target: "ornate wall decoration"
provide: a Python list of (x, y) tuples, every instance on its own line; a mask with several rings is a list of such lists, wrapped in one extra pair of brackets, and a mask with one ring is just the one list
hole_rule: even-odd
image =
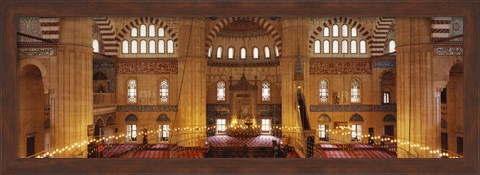
[(311, 62), (310, 67), (310, 74), (371, 74), (372, 70), (371, 69), (371, 63), (369, 62)]
[(108, 85), (108, 91), (111, 92), (115, 92), (116, 81), (115, 68), (115, 64), (114, 62), (100, 61), (94, 61), (93, 64), (93, 73), (101, 72), (106, 75), (108, 79), (107, 79), (109, 84)]
[[(40, 20), (38, 17), (22, 17), (18, 19), (18, 32), (41, 38), (42, 38), (42, 36)], [(38, 42), (38, 40), (31, 38), (21, 36), (17, 38), (19, 42)]]
[(434, 49), (435, 55), (440, 56), (452, 56), (463, 55), (463, 47), (449, 47), (445, 46), (447, 47), (435, 47)]
[[(115, 120), (115, 112), (111, 112), (113, 113), (108, 113), (97, 115), (94, 116), (94, 120), (92, 121), (96, 122), (96, 121), (101, 118), (104, 123), (102, 123), (106, 126), (109, 125), (113, 125)], [(110, 119), (111, 120), (113, 119), (113, 121), (110, 121), (109, 120), (109, 117), (112, 117), (112, 119)]]
[(131, 61), (127, 62), (121, 62), (117, 63), (117, 67), (119, 75), (120, 74), (177, 74), (178, 72), (178, 65), (177, 61)]
[(22, 56), (54, 56), (56, 52), (56, 49), (52, 48), (19, 48), (18, 50), (18, 54)]
[(376, 68), (395, 68), (396, 66), (396, 62), (394, 61), (377, 61), (373, 62), (373, 67)]
[(257, 108), (258, 114), (260, 117), (275, 116), (281, 116), (281, 104), (257, 104)]
[(395, 112), (396, 110), (396, 105), (392, 105), (391, 104), (387, 105), (373, 105), (373, 111), (386, 111)]
[(117, 111), (120, 112), (177, 112), (178, 110), (178, 109), (177, 105), (121, 105), (117, 106)]
[(381, 111), (396, 111), (396, 105), (311, 105), (310, 108), (310, 112), (362, 112)]
[(230, 105), (228, 104), (207, 104), (207, 118), (212, 118), (212, 119), (216, 117), (227, 117), (230, 112)]
[(263, 61), (259, 60), (251, 61), (240, 62), (232, 60), (230, 61), (225, 61), (210, 59), (209, 61), (208, 59), (207, 65), (210, 67), (266, 67), (279, 66), (280, 64), (279, 60), (278, 59), (274, 59), (267, 61)]
[[(457, 36), (462, 35), (464, 34), (464, 30), (463, 28), (464, 24), (463, 17), (452, 17), (451, 24), (451, 30), (449, 30), (450, 34), (450, 36)], [(463, 37), (461, 37), (452, 40), (450, 41), (454, 41), (463, 42)]]

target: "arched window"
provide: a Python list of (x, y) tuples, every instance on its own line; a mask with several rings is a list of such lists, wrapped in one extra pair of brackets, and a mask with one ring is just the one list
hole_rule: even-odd
[(253, 50), (253, 59), (258, 59), (259, 57), (259, 51), (257, 47), (254, 47)]
[(395, 45), (396, 45), (394, 40), (391, 40), (389, 43), (389, 53), (392, 53), (396, 51), (395, 49)]
[(356, 142), (360, 142), (362, 137), (362, 125), (361, 125), (363, 121), (363, 117), (358, 114), (355, 114), (351, 116), (350, 121), (352, 123), (351, 126), (351, 133), (352, 141)]
[(343, 40), (342, 43), (342, 53), (348, 53), (348, 44), (347, 40)]
[(280, 56), (278, 47), (276, 45), (275, 47), (275, 56), (278, 57)]
[(167, 53), (172, 54), (174, 53), (174, 44), (172, 40), (168, 40), (167, 43)]
[(225, 90), (225, 82), (223, 81), (219, 81), (217, 84), (217, 101), (225, 101), (225, 95), (226, 97)]
[(265, 58), (270, 58), (270, 50), (268, 46), (265, 46), (264, 49), (265, 54)]
[(325, 40), (323, 44), (323, 53), (330, 53), (329, 50), (330, 49), (329, 46), (329, 41), (327, 40)]
[(147, 53), (147, 45), (146, 40), (141, 40), (140, 43), (140, 53)]
[(161, 26), (159, 29), (158, 27), (158, 36), (160, 37), (164, 37), (165, 35), (164, 30)]
[(210, 58), (211, 58), (212, 52), (212, 50), (213, 48), (211, 44), (210, 47), (209, 46), (207, 57)]
[(351, 103), (359, 103), (360, 101), (360, 81), (355, 79), (353, 79), (351, 83)]
[(131, 31), (131, 37), (137, 37), (138, 36), (138, 32), (137, 28), (132, 28)]
[(221, 46), (217, 48), (216, 58), (217, 57), (218, 58), (222, 58), (222, 53), (223, 49)]
[(168, 141), (169, 139), (169, 132), (170, 128), (169, 126), (170, 120), (167, 115), (168, 114), (162, 113), (164, 114), (159, 114), (161, 115), (157, 117), (157, 123), (159, 123), (159, 141), (161, 142)]
[(155, 37), (155, 26), (153, 25), (149, 25), (149, 37)]
[(361, 42), (360, 40), (360, 52), (361, 54), (365, 54), (366, 52), (366, 43), (363, 39)]
[(315, 54), (319, 54), (321, 50), (321, 47), (320, 40), (315, 40), (314, 45), (314, 52)]
[(384, 91), (383, 94), (383, 104), (389, 104), (390, 102), (390, 92), (388, 91)]
[(234, 57), (234, 48), (233, 47), (229, 47), (228, 50), (228, 59), (233, 59)]
[(342, 35), (343, 37), (347, 37), (348, 35), (348, 27), (345, 23), (343, 26), (342, 24)]
[(140, 27), (140, 37), (146, 37), (146, 33), (147, 33), (146, 29), (146, 25), (142, 24)]
[(351, 49), (351, 53), (357, 53), (357, 42), (354, 40), (351, 41), (351, 47), (350, 45)]
[(327, 102), (328, 98), (328, 82), (326, 80), (322, 80), (321, 79), (319, 88), (320, 94), (319, 92), (320, 96), (320, 102), (324, 103)]
[(241, 48), (240, 53), (240, 58), (242, 59), (246, 59), (246, 49), (245, 48)]
[(262, 84), (262, 101), (270, 101), (270, 82), (266, 81), (263, 81)]
[(357, 37), (357, 31), (356, 27), (353, 27), (351, 31), (351, 36), (353, 37)]
[(128, 80), (127, 85), (127, 102), (130, 103), (136, 103), (137, 101), (137, 87), (136, 80), (132, 79), (130, 80)]
[(160, 95), (160, 102), (164, 103), (168, 102), (168, 97), (169, 87), (168, 80), (164, 79), (165, 80), (161, 80), (160, 83), (159, 93)]
[(385, 104), (390, 104), (392, 101), (392, 96), (394, 95), (394, 91), (391, 89), (395, 89), (395, 82), (396, 80), (395, 75), (393, 72), (389, 71), (383, 74), (381, 78), (381, 85), (380, 89), (382, 93), (382, 103)]
[(339, 47), (337, 39), (336, 41), (335, 39), (332, 43), (332, 53), (339, 53)]
[(126, 130), (126, 135), (127, 141), (136, 141), (137, 139), (137, 127), (136, 125), (138, 121), (138, 119), (134, 114), (130, 114), (125, 118)]
[(125, 39), (122, 43), (122, 53), (126, 54), (127, 52), (128, 54), (129, 44), (127, 40), (126, 40)]
[(154, 43), (156, 43), (154, 40), (150, 40), (149, 43), (149, 53), (155, 53), (156, 44)]
[(328, 37), (329, 35), (329, 29), (330, 28), (326, 27), (324, 29), (323, 35), (324, 37)]
[(93, 52), (98, 53), (99, 51), (99, 44), (98, 40), (94, 39), (92, 42)]
[(332, 30), (332, 36), (334, 37), (338, 37), (339, 35), (339, 29), (338, 25), (334, 24), (336, 25), (333, 25)]
[(136, 40), (132, 40), (131, 43), (131, 53), (138, 53), (138, 48), (137, 44), (138, 44)]
[(158, 43), (158, 53), (165, 53), (165, 41), (163, 40), (159, 40)]
[(329, 124), (331, 121), (330, 117), (326, 114), (321, 114), (317, 120), (317, 122), (319, 125), (319, 130), (318, 128), (319, 136), (320, 140), (323, 141), (329, 141), (329, 134), (328, 130), (329, 128)]

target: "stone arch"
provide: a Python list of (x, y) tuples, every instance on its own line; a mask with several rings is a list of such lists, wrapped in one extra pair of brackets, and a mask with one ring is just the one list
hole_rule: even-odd
[(363, 122), (364, 120), (362, 116), (360, 114), (356, 113), (351, 116), (349, 121), (352, 122)]
[(386, 115), (385, 115), (383, 119), (384, 122), (396, 122), (396, 119), (394, 115), (390, 114)]
[(114, 125), (115, 124), (115, 120), (113, 116), (111, 115), (109, 115), (106, 122), (107, 125)]
[[(58, 17), (40, 17), (39, 19), (41, 27), (42, 38), (50, 40), (56, 43), (58, 43), (60, 34), (60, 18)], [(42, 27), (44, 26), (49, 26), (47, 27)]]
[(388, 33), (394, 25), (395, 19), (392, 17), (379, 17), (375, 25), (375, 28), (373, 36), (374, 39), (370, 45), (370, 49), (372, 57), (373, 56), (379, 56), (383, 54), (384, 54), (385, 47), (385, 43), (387, 39), (387, 35)]
[(326, 114), (324, 114), (326, 113), (322, 114), (318, 117), (317, 122), (318, 123), (324, 123), (331, 122), (331, 118)]
[(42, 80), (43, 85), (44, 83), (44, 88), (48, 89), (49, 86), (48, 85), (47, 77), (48, 73), (46, 68), (42, 62), (36, 59), (32, 58), (27, 58), (25, 59), (21, 59), (19, 65), (19, 70), (22, 71), (22, 70), (25, 66), (32, 65), (39, 69), (41, 74)]
[(363, 36), (365, 37), (365, 41), (369, 44), (374, 41), (372, 36), (362, 24), (351, 18), (345, 17), (335, 17), (330, 19), (329, 19), (320, 26), (316, 27), (310, 35), (309, 38), (309, 49), (311, 49), (314, 42), (319, 34), (322, 34), (323, 29), (326, 27), (331, 26), (336, 23), (341, 24), (346, 24), (353, 27), (356, 27), (359, 36)]
[(110, 18), (106, 17), (95, 17), (93, 18), (94, 24), (98, 27), (101, 40), (102, 45), (103, 43), (104, 53), (106, 55), (116, 55), (117, 53), (117, 41), (111, 39), (115, 37), (115, 32), (112, 24)]
[[(260, 17), (227, 17), (219, 20), (208, 33), (206, 37), (206, 42), (205, 49), (206, 56), (208, 56), (208, 49), (212, 44), (213, 40), (222, 29), (229, 24), (235, 21), (242, 19), (246, 19), (256, 23), (263, 27), (263, 28), (269, 32), (275, 43), (274, 45), (278, 48), (279, 55), (281, 55), (282, 45), (281, 35), (273, 25), (267, 21), (267, 19)], [(274, 49), (276, 48), (271, 48)]]
[(125, 119), (126, 122), (137, 122), (138, 120), (137, 116), (133, 114), (129, 114)]
[(157, 117), (157, 122), (169, 123), (170, 121), (170, 120), (167, 114), (163, 113), (161, 114)]
[(166, 33), (168, 33), (175, 44), (176, 47), (178, 47), (178, 39), (177, 32), (175, 31), (163, 21), (157, 18), (149, 17), (140, 17), (142, 18), (137, 18), (131, 21), (121, 29), (121, 31), (117, 34), (116, 41), (119, 42), (123, 41), (123, 40), (130, 30), (135, 27), (136, 28), (142, 24), (153, 24), (157, 26), (155, 27), (162, 27)]
[(96, 126), (97, 124), (102, 127), (105, 126), (105, 123), (102, 117), (98, 117), (97, 119), (96, 117), (95, 124)]

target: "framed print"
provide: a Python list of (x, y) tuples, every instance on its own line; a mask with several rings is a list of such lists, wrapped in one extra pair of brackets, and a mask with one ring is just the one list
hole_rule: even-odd
[(356, 1), (334, 2), (299, 1), (86, 1), (12, 1), (2, 2), (1, 99), (1, 170), (3, 174), (22, 174), (187, 173), (425, 173), (478, 174), (479, 67), (478, 54), (479, 3), (466, 1), (410, 1), (398, 2)]

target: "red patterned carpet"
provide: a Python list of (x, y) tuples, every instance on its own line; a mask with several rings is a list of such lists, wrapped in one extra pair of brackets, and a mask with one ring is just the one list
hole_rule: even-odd
[(139, 151), (131, 152), (123, 154), (118, 158), (169, 158), (169, 151), (167, 150), (141, 150)]
[(211, 146), (216, 147), (240, 147), (245, 145), (246, 143), (247, 147), (271, 147), (273, 146), (272, 141), (272, 140), (276, 140), (278, 144), (279, 142), (280, 144), (280, 138), (279, 138), (272, 136), (260, 136), (249, 138), (238, 138), (232, 137), (225, 135), (221, 135), (219, 136), (212, 136), (207, 138), (207, 141)]
[(396, 154), (383, 148), (366, 144), (316, 144), (315, 147), (314, 157), (317, 158), (396, 158)]

